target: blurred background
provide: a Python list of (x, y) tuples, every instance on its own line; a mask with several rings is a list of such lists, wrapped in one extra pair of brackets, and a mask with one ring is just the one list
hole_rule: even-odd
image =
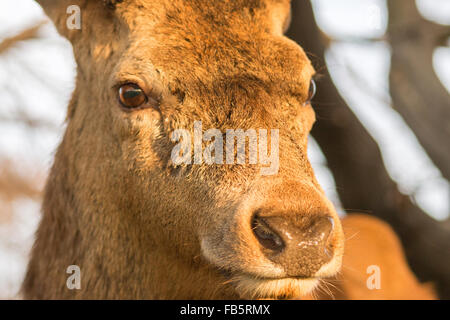
[[(410, 265), (422, 281), (433, 281), (443, 298), (450, 299), (450, 18), (450, 0), (293, 0), (293, 20), (288, 36), (300, 43), (310, 57), (319, 73), (318, 92), (314, 102), (318, 120), (313, 130), (310, 142), (310, 158), (320, 182), (341, 213), (362, 212), (375, 215), (390, 223), (402, 239)], [(0, 1), (0, 299), (16, 298), (26, 267), (28, 255), (39, 220), (41, 195), (57, 144), (63, 134), (66, 108), (74, 86), (76, 68), (70, 44), (59, 36), (38, 5), (32, 0)]]

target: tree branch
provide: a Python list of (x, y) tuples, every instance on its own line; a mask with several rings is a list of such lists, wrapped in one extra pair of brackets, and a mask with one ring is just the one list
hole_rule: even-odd
[(28, 28), (24, 30), (20, 33), (14, 36), (7, 38), (6, 38), (1, 42), (0, 43), (0, 54), (2, 54), (16, 45), (18, 42), (32, 39), (36, 39), (37, 37), (38, 32), (42, 25), (46, 23), (47, 22), (41, 22), (35, 26)]
[(18, 167), (13, 165), (7, 160), (1, 160), (0, 179), (0, 193), (1, 197), (7, 200), (11, 200), (15, 199), (19, 197), (27, 197), (35, 199), (40, 199), (41, 195), (41, 190), (37, 187), (38, 183), (37, 177), (32, 178), (29, 176), (22, 175), (17, 172), (15, 168)]
[(441, 171), (446, 180), (450, 180), (450, 148), (444, 146), (450, 139), (450, 95), (434, 72), (433, 63), (433, 54), (436, 46), (443, 42), (444, 37), (449, 34), (449, 28), (424, 19), (420, 14), (413, 0), (388, 0), (389, 16), (388, 32), (392, 51), (390, 79), (390, 89), (394, 107), (402, 116), (415, 133), (418, 139), (432, 160)]

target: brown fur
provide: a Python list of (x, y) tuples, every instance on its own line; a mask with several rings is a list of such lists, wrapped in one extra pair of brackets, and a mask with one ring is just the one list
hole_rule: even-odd
[[(316, 277), (332, 276), (339, 270), (343, 251), (343, 233), (335, 211), (318, 184), (307, 158), (307, 137), (315, 119), (311, 105), (304, 106), (313, 69), (306, 55), (299, 46), (282, 35), (289, 17), (289, 0), (227, 0), (218, 2), (194, 0), (139, 0), (109, 1), (106, 6), (103, 1), (39, 0), (61, 34), (71, 41), (78, 67), (76, 89), (69, 107), (67, 130), (57, 153), (46, 188), (42, 219), (23, 288), (25, 297), (34, 299), (73, 298), (204, 298), (241, 298), (296, 297), (306, 294), (316, 286), (318, 280), (291, 278), (265, 257), (250, 228), (251, 213), (260, 208), (276, 209), (279, 215), (301, 224), (303, 218), (326, 214), (334, 219), (335, 226), (331, 242), (333, 260), (318, 271)], [(174, 166), (170, 160), (171, 148), (170, 133), (179, 128), (191, 129), (195, 120), (202, 120), (204, 129), (280, 129), (280, 170), (276, 176), (259, 176), (259, 165), (208, 165)], [(117, 103), (117, 85), (126, 82), (136, 82), (148, 93), (159, 96), (162, 102), (159, 108), (124, 112)], [(82, 30), (67, 30), (65, 7), (78, 4), (82, 11)], [(82, 290), (67, 290), (65, 269), (70, 265), (79, 265), (82, 273)]]
[[(389, 225), (373, 217), (362, 215), (350, 215), (342, 220), (343, 227), (346, 239), (342, 269), (338, 276), (331, 279), (326, 279), (318, 290), (306, 298), (366, 300), (425, 300), (436, 299), (436, 295), (431, 284), (420, 284), (409, 268), (399, 240)], [(380, 289), (368, 289), (367, 280), (374, 272), (366, 269), (374, 264), (380, 268)]]

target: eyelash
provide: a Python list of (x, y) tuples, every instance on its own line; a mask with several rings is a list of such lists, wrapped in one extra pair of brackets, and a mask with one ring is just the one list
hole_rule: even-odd
[(308, 97), (306, 101), (305, 101), (303, 105), (305, 106), (311, 103), (317, 92), (316, 75), (315, 75), (311, 78), (310, 82), (310, 86), (308, 90)]

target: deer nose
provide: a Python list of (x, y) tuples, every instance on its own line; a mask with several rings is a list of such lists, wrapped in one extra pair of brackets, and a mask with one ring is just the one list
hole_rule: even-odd
[(281, 266), (289, 277), (301, 277), (305, 278), (314, 276), (321, 266), (330, 261), (333, 256), (333, 250), (330, 239), (333, 231), (334, 225), (333, 217), (325, 216), (319, 216), (303, 217), (299, 220), (281, 216), (260, 216), (256, 213), (252, 220), (252, 228), (255, 236), (261, 245), (261, 249), (266, 257), (277, 265)]

